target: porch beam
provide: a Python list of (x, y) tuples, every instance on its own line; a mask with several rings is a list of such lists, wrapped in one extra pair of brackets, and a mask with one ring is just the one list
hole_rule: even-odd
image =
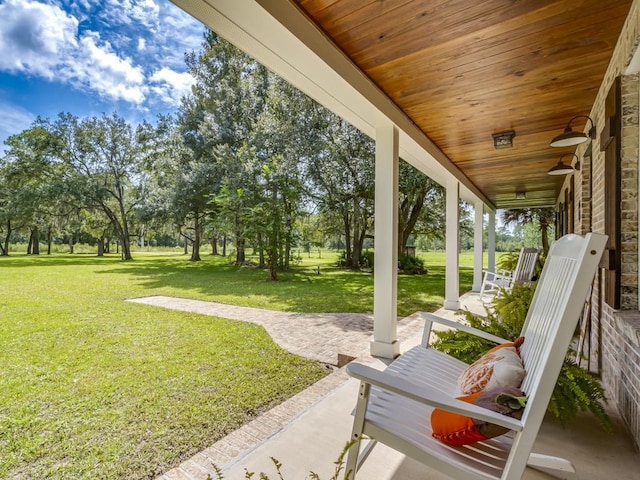
[(459, 295), (459, 198), (460, 183), (455, 179), (451, 179), (447, 182), (446, 189), (446, 248), (445, 297), (444, 308), (450, 310), (457, 310), (460, 308)]
[(374, 286), (374, 336), (370, 346), (371, 355), (391, 359), (399, 355), (399, 344), (397, 338), (397, 260), (398, 214), (399, 138), (397, 127), (390, 124), (376, 128), (375, 179), (375, 225)]
[(474, 271), (472, 291), (479, 292), (482, 284), (483, 264), (483, 203), (480, 201), (476, 201), (475, 206), (474, 235)]

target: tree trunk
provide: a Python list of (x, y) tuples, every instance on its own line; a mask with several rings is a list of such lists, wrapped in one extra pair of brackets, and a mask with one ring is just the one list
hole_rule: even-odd
[(36, 225), (31, 231), (31, 236), (30, 240), (31, 248), (31, 254), (35, 255), (39, 255), (40, 253), (40, 240), (39, 229)]
[(104, 255), (104, 237), (100, 237), (99, 239), (98, 237), (97, 247), (98, 245), (97, 256), (99, 257), (103, 257)]
[(277, 281), (277, 275), (279, 251), (279, 246), (277, 240), (277, 226), (274, 225), (270, 235), (268, 235), (267, 254), (267, 259), (269, 270), (269, 281)]
[(132, 258), (130, 244), (130, 240), (127, 233), (126, 236), (123, 231), (122, 246), (122, 259), (125, 260), (131, 260)]
[(191, 256), (190, 261), (201, 261), (199, 250), (200, 250), (200, 239), (201, 235), (200, 226), (200, 217), (196, 211), (194, 218), (194, 240), (192, 246), (192, 252)]
[(408, 196), (405, 197), (400, 208), (399, 216), (400, 214), (398, 237), (398, 256), (404, 253), (408, 240), (414, 229), (424, 205), (427, 193), (425, 189), (421, 189), (417, 195), (415, 201), (411, 204)]
[(9, 254), (9, 243), (12, 230), (11, 227), (11, 221), (7, 219), (6, 224), (6, 235), (4, 239), (4, 246), (0, 248), (0, 254), (3, 256), (8, 256)]
[(269, 271), (269, 281), (278, 281), (277, 272), (277, 249), (270, 247), (269, 249), (271, 253), (268, 255)]
[(50, 225), (47, 230), (47, 255), (49, 255), (51, 254), (52, 246), (52, 229)]
[(110, 253), (110, 246), (111, 242), (109, 237), (106, 237), (105, 241), (104, 242), (104, 253)]
[(278, 228), (276, 223), (274, 222), (271, 232), (267, 239), (267, 259), (269, 270), (269, 281), (276, 281), (277, 279), (278, 259), (279, 255)]
[(292, 210), (290, 202), (285, 202), (285, 216), (286, 220), (285, 225), (284, 252), (285, 264), (285, 268), (287, 271), (290, 267), (290, 262), (292, 243), (293, 222), (294, 222)]
[(245, 254), (245, 239), (238, 236), (236, 236), (236, 260), (235, 264), (237, 265), (241, 265), (245, 263), (246, 259)]
[(359, 201), (355, 196), (353, 199), (353, 210), (352, 231), (351, 235), (353, 244), (352, 249), (350, 267), (355, 270), (359, 270), (360, 266), (360, 259), (362, 251), (358, 244), (360, 225), (362, 219), (361, 216)]
[(188, 243), (188, 239), (186, 235), (184, 236), (183, 251), (184, 255), (188, 255), (189, 253)]
[(227, 238), (225, 234), (223, 237), (222, 246), (222, 256), (225, 257), (227, 257), (226, 256)]
[(124, 205), (121, 200), (122, 194), (120, 187), (116, 187), (121, 195), (119, 202), (120, 213), (123, 220), (120, 220), (112, 209), (104, 203), (102, 203), (102, 209), (109, 219), (112, 226), (117, 236), (122, 260), (131, 260), (132, 258), (131, 254), (130, 241), (128, 226), (126, 219), (126, 213), (124, 210)]
[(75, 253), (74, 252), (74, 246), (73, 235), (70, 235), (68, 240), (69, 252), (71, 254)]
[(120, 215), (120, 222), (113, 212), (111, 218), (114, 222), (118, 233), (120, 237), (122, 246), (122, 260), (132, 260), (129, 231), (124, 201), (124, 191), (122, 186), (119, 182), (116, 186), (118, 194), (118, 200)]
[(218, 240), (217, 235), (213, 235), (213, 236), (211, 240), (212, 251), (211, 255), (218, 255), (218, 250), (217, 246)]
[(259, 268), (265, 268), (264, 243), (262, 233), (258, 233), (258, 246), (259, 264)]
[(351, 224), (348, 212), (344, 211), (343, 214), (344, 229), (345, 235), (345, 264), (350, 266), (352, 257), (351, 232)]
[(548, 231), (549, 225), (541, 222), (540, 225), (541, 234), (541, 238), (544, 256), (546, 259), (549, 249)]

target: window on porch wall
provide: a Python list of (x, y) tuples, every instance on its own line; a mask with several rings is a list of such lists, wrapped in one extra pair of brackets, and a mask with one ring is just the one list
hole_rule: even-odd
[(604, 269), (604, 301), (614, 309), (619, 309), (621, 305), (621, 219), (620, 211), (621, 197), (621, 132), (622, 126), (621, 109), (621, 80), (618, 76), (609, 90), (605, 106), (605, 124), (600, 139), (600, 148), (604, 153), (605, 233), (609, 236), (608, 243), (601, 265)]

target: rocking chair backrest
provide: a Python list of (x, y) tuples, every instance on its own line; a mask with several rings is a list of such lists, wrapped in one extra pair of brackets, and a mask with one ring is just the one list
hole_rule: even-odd
[[(582, 310), (591, 283), (605, 245), (607, 237), (603, 235), (590, 233), (583, 237), (576, 235), (567, 235), (555, 242), (551, 248), (529, 310), (522, 333), (525, 339), (520, 352), (527, 373), (521, 389), (530, 396), (522, 420), (525, 425), (523, 433), (518, 440), (528, 445), (532, 445), (545, 412)], [(526, 428), (527, 423), (531, 423), (536, 428)], [(521, 458), (513, 461), (527, 461)]]
[(518, 284), (526, 283), (531, 281), (539, 253), (539, 249), (535, 248), (522, 248), (516, 266), (516, 268), (513, 273), (513, 283)]

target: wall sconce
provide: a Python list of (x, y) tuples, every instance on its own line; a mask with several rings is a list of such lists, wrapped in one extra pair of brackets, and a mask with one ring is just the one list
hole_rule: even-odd
[(518, 200), (522, 200), (526, 199), (526, 192), (524, 191), (516, 191), (515, 196), (516, 199)]
[[(556, 147), (575, 146), (588, 140), (589, 138), (594, 139), (596, 138), (596, 129), (593, 121), (588, 115), (577, 115), (570, 119), (565, 128), (563, 133), (553, 138), (550, 144), (551, 147)], [(591, 127), (588, 134), (583, 132), (574, 132), (571, 127), (571, 122), (578, 118), (587, 118), (591, 123)]]
[[(580, 168), (579, 160), (578, 156), (574, 153), (566, 153), (561, 156), (558, 164), (549, 169), (547, 173), (550, 175), (566, 175), (572, 173)], [(572, 156), (576, 157), (576, 168), (569, 165), (563, 163), (562, 159), (568, 155), (572, 155)]]
[(513, 139), (515, 136), (515, 131), (511, 130), (511, 131), (504, 132), (492, 134), (494, 142), (494, 148), (497, 149), (509, 148), (513, 147)]

